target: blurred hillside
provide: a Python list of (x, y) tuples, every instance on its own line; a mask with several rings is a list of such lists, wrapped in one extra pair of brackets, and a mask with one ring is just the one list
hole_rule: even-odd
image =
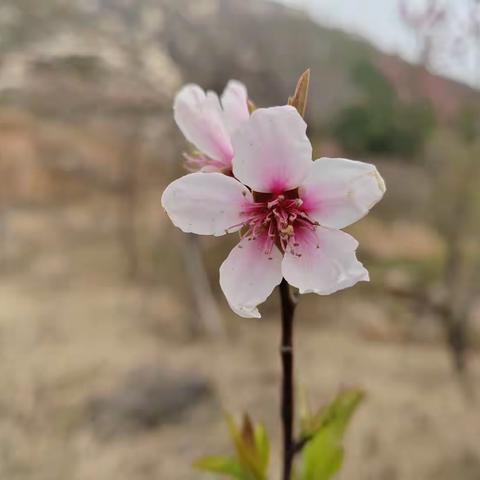
[(349, 231), (360, 240), (359, 256), (371, 273), (372, 282), (329, 297), (303, 296), (298, 316), (300, 382), (313, 383), (312, 394), (320, 403), (344, 384), (364, 386), (369, 398), (349, 441), (343, 479), (434, 480), (480, 479), (479, 420), (470, 386), (479, 383), (480, 309), (479, 195), (480, 175), (480, 93), (473, 88), (433, 75), (425, 68), (379, 52), (363, 40), (319, 25), (303, 13), (273, 2), (256, 0), (6, 0), (0, 1), (0, 372), (4, 387), (0, 396), (0, 478), (11, 480), (200, 479), (190, 466), (195, 457), (227, 448), (220, 408), (240, 412), (247, 409), (277, 435), (278, 333), (276, 297), (265, 304), (262, 322), (241, 321), (229, 311), (218, 286), (218, 269), (234, 239), (187, 237), (172, 226), (161, 210), (160, 197), (167, 182), (183, 173), (181, 153), (189, 148), (171, 118), (174, 94), (188, 81), (220, 92), (230, 77), (244, 81), (254, 102), (260, 106), (283, 104), (292, 92), (299, 74), (311, 67), (311, 83), (307, 119), (316, 156), (343, 155), (376, 163), (389, 188), (381, 205)]
[[(71, 191), (72, 184), (109, 190), (122, 189), (122, 175), (128, 174), (130, 160), (122, 156), (149, 157), (137, 160), (143, 165), (144, 177), (161, 182), (162, 168), (177, 156), (178, 150), (170, 140), (174, 129), (170, 116), (173, 95), (182, 82), (194, 82), (220, 92), (229, 78), (238, 78), (248, 85), (251, 97), (260, 105), (282, 104), (291, 91), (299, 74), (307, 67), (312, 68), (312, 83), (308, 117), (312, 134), (328, 126), (341, 109), (355, 101), (361, 93), (351, 74), (359, 65), (372, 64), (390, 83), (397, 96), (404, 102), (415, 103), (420, 98), (429, 100), (442, 121), (452, 120), (466, 105), (478, 105), (480, 96), (470, 88), (429, 74), (425, 69), (382, 54), (366, 43), (340, 32), (326, 29), (313, 22), (303, 13), (269, 2), (226, 0), (145, 0), (141, 2), (122, 0), (77, 1), (45, 0), (40, 3), (33, 0), (4, 0), (0, 12), (0, 94), (2, 125), (2, 164), (11, 202), (14, 198), (38, 200), (52, 190)], [(67, 188), (62, 188), (60, 178), (70, 182)], [(15, 153), (17, 143), (23, 149), (19, 155)]]
[[(386, 162), (384, 175), (397, 179), (401, 170), (402, 182), (390, 182), (389, 195), (380, 208), (388, 216), (425, 218), (430, 207), (425, 203), (433, 188), (422, 156), (434, 128), (454, 131), (464, 111), (474, 112), (480, 103), (480, 95), (472, 88), (432, 75), (426, 69), (383, 54), (358, 38), (319, 26), (303, 13), (275, 3), (252, 0), (147, 0), (139, 1), (119, 0), (72, 1), (60, 0), (4, 0), (0, 12), (0, 167), (2, 185), (0, 199), (5, 233), (10, 210), (15, 207), (44, 204), (60, 209), (72, 203), (84, 206), (92, 223), (81, 227), (94, 236), (99, 230), (98, 220), (103, 222), (102, 229), (115, 236), (125, 253), (128, 272), (135, 276), (144, 253), (139, 237), (150, 246), (159, 240), (158, 225), (150, 221), (158, 210), (160, 192), (169, 179), (181, 173), (181, 151), (187, 148), (170, 115), (174, 94), (183, 82), (193, 82), (220, 92), (229, 78), (236, 78), (248, 85), (250, 96), (259, 105), (283, 104), (295, 85), (299, 73), (310, 66), (312, 82), (307, 117), (316, 155), (340, 155)], [(4, 255), (7, 259), (18, 246), (14, 234), (3, 234)], [(422, 187), (412, 192), (402, 186), (414, 179), (421, 179)], [(403, 163), (416, 164), (406, 171), (401, 167)], [(154, 253), (150, 251), (142, 263), (148, 263)]]

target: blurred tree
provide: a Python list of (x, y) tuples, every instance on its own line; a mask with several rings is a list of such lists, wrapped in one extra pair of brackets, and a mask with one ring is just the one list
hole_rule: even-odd
[(467, 144), (474, 144), (476, 140), (480, 137), (480, 112), (477, 110), (469, 106), (467, 106), (460, 114), (457, 119), (456, 125), (456, 129), (458, 133), (463, 140)]
[(344, 108), (340, 113), (333, 127), (333, 134), (336, 139), (345, 150), (354, 154), (362, 154), (369, 153), (399, 155), (406, 157), (414, 156), (421, 151), (428, 136), (434, 127), (435, 119), (430, 103), (425, 99), (414, 104), (405, 104), (398, 99), (394, 90), (385, 77), (369, 62), (362, 62), (355, 67), (352, 73), (353, 80), (361, 92), (362, 98), (358, 104)]
[(460, 133), (441, 130), (434, 136), (427, 150), (427, 166), (435, 183), (432, 200), (432, 220), (437, 229), (442, 235), (447, 246), (443, 271), (443, 278), (439, 278), (442, 289), (442, 300), (441, 319), (446, 329), (447, 340), (452, 351), (454, 364), (459, 372), (463, 372), (466, 367), (466, 353), (468, 345), (468, 322), (474, 299), (480, 292), (478, 288), (478, 271), (480, 264), (480, 252), (478, 246), (478, 220), (480, 213), (480, 200), (478, 196), (478, 187), (480, 183), (480, 136), (474, 135), (471, 126), (466, 126), (463, 115), (459, 125)]
[[(444, 327), (446, 339), (451, 352), (453, 364), (469, 393), (473, 393), (471, 383), (467, 382), (467, 355), (469, 343), (469, 320), (475, 298), (480, 295), (480, 252), (478, 240), (480, 234), (478, 220), (480, 213), (480, 160), (480, 111), (467, 104), (454, 121), (453, 129), (437, 131), (427, 149), (426, 162), (435, 185), (431, 206), (433, 224), (445, 239), (446, 251), (442, 275), (438, 280), (441, 293), (440, 298), (436, 295), (434, 286), (421, 297), (437, 314)], [(456, 61), (460, 59), (469, 62), (473, 59), (480, 82), (480, 3), (476, 0), (465, 0), (462, 10), (457, 10), (455, 5), (433, 0), (429, 0), (424, 10), (416, 11), (410, 9), (408, 0), (399, 0), (400, 15), (406, 24), (414, 31), (418, 39), (419, 60), (427, 66), (432, 66), (440, 55)], [(412, 296), (418, 296), (418, 292), (412, 292)]]

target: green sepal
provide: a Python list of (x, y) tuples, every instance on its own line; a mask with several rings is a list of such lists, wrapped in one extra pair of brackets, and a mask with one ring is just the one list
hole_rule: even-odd
[(306, 107), (308, 98), (309, 85), (310, 79), (310, 69), (307, 69), (299, 78), (296, 86), (294, 94), (288, 98), (288, 104), (296, 108), (299, 114), (303, 117), (305, 116)]

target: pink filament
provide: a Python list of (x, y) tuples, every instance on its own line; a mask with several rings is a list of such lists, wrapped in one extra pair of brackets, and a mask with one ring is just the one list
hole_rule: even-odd
[[(303, 209), (303, 201), (299, 198), (287, 198), (285, 195), (281, 194), (272, 199), (263, 201), (258, 201), (248, 204), (242, 213), (247, 218), (241, 225), (246, 228), (241, 238), (247, 238), (247, 240), (253, 240), (260, 236), (266, 236), (264, 249), (265, 254), (270, 255), (274, 246), (278, 247), (283, 254), (287, 251), (295, 255), (300, 256), (302, 255), (295, 252), (295, 247), (299, 246), (296, 236), (300, 230), (308, 229), (314, 231), (318, 223), (309, 218), (308, 214)], [(237, 225), (231, 228), (240, 226)]]

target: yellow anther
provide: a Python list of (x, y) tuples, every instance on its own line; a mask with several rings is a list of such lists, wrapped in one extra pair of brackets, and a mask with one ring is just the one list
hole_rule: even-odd
[(292, 236), (294, 233), (294, 229), (292, 225), (288, 225), (288, 226), (282, 229), (281, 232), (281, 233), (286, 235), (288, 236)]

